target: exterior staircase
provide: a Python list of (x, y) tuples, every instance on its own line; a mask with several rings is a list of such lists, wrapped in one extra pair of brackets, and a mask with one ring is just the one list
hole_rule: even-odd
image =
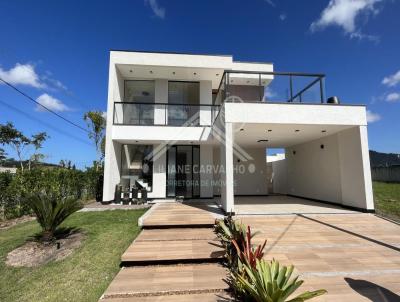
[(164, 301), (231, 301), (226, 280), (228, 271), (221, 263), (225, 252), (213, 231), (213, 226), (216, 218), (223, 215), (215, 205), (205, 204), (157, 203), (138, 221), (143, 229), (140, 234), (127, 249), (121, 257), (121, 269), (99, 301), (104, 302)]

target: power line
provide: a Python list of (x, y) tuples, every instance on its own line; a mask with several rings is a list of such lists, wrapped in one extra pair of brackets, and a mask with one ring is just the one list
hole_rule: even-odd
[(89, 146), (93, 145), (86, 141), (67, 132), (57, 128), (52, 125), (45, 122), (15, 107), (1, 100), (0, 99), (0, 104), (24, 116), (25, 117), (34, 121), (42, 124), (48, 128), (53, 130), (61, 134), (77, 141), (81, 143), (85, 144)]
[(30, 96), (13, 85), (6, 81), (0, 77), (0, 80), (13, 89), (31, 101), (40, 106), (49, 112), (55, 115), (63, 120), (68, 123), (88, 133), (91, 133), (88, 130), (71, 121), (52, 110), (38, 102)]

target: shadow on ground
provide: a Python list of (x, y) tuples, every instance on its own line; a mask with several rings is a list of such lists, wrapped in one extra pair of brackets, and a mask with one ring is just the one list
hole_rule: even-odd
[(374, 302), (400, 302), (400, 296), (393, 292), (389, 290), (374, 283), (364, 280), (348, 278), (344, 278), (344, 279), (354, 291)]

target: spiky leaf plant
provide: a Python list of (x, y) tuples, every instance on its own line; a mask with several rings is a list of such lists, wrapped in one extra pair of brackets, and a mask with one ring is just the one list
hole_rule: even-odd
[(70, 215), (82, 208), (81, 204), (77, 198), (73, 196), (63, 196), (60, 194), (50, 190), (44, 191), (39, 192), (35, 192), (28, 195), (26, 197), (30, 206), (35, 214), (38, 222), (42, 228), (41, 239), (46, 242), (49, 242), (55, 239), (55, 232), (62, 222)]
[(238, 256), (235, 247), (232, 242), (234, 241), (241, 245), (246, 239), (246, 229), (244, 225), (240, 222), (233, 219), (231, 215), (221, 220), (216, 220), (215, 227), (215, 231), (218, 237), (221, 241), (225, 249), (227, 261), (230, 266), (237, 266), (237, 262)]
[(303, 284), (304, 280), (298, 280), (298, 276), (291, 278), (294, 268), (293, 266), (280, 266), (279, 262), (275, 260), (270, 262), (265, 260), (259, 260), (257, 259), (255, 268), (247, 263), (244, 265), (245, 275), (235, 274), (236, 282), (244, 292), (244, 301), (269, 302), (302, 302), (324, 294), (327, 292), (326, 290), (308, 291), (288, 300), (291, 295)]

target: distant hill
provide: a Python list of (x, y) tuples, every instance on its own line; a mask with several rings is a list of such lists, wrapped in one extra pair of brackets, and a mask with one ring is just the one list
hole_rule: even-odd
[[(10, 159), (7, 159), (3, 162), (0, 165), (0, 166), (10, 168), (14, 168), (12, 167), (19, 168), (20, 166), (20, 162), (12, 158), (8, 158)], [(32, 166), (53, 167), (58, 167), (59, 165), (43, 162), (39, 162), (41, 163), (32, 163)], [(27, 167), (28, 165), (28, 161), (23, 161), (24, 167)]]
[(390, 153), (383, 153), (371, 150), (370, 151), (370, 161), (371, 167), (387, 166), (396, 165), (400, 165), (400, 154)]

